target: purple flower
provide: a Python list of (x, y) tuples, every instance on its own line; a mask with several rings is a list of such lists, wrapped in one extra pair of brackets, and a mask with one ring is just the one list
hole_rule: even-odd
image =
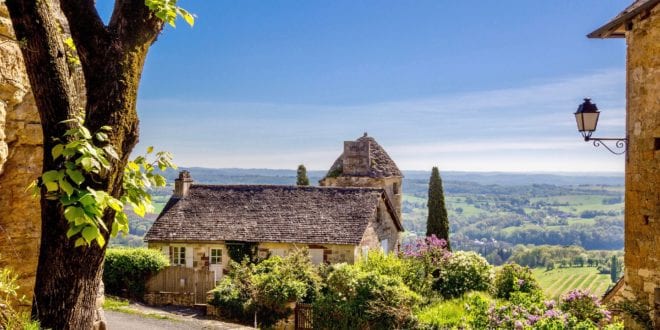
[(516, 320), (514, 324), (516, 330), (517, 329), (523, 329), (523, 323), (521, 321), (517, 320)]
[(519, 280), (517, 282), (518, 286), (523, 286), (525, 284), (525, 280), (521, 279), (517, 279)]

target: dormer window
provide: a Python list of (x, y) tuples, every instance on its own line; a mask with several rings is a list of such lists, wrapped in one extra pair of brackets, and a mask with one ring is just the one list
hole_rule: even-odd
[(393, 194), (395, 195), (400, 194), (400, 188), (399, 184), (395, 182), (394, 184), (393, 182)]

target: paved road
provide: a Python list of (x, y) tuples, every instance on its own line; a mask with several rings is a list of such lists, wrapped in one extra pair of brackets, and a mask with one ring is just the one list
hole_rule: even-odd
[(167, 330), (200, 329), (233, 330), (253, 329), (239, 325), (212, 320), (206, 320), (191, 318), (173, 316), (172, 319), (161, 319), (138, 314), (134, 314), (112, 311), (105, 311), (108, 330)]

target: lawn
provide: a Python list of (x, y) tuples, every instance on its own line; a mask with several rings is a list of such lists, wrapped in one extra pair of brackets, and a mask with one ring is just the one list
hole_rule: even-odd
[(534, 274), (545, 293), (548, 298), (556, 299), (562, 294), (573, 289), (587, 289), (594, 294), (601, 297), (611, 283), (609, 274), (599, 274), (595, 267), (573, 267), (571, 268), (558, 268), (548, 271), (543, 268), (536, 268), (532, 270)]

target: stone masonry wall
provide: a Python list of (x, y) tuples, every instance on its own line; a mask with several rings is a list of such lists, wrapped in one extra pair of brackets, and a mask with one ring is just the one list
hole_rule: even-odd
[[(655, 299), (660, 299), (660, 255), (660, 5), (656, 5), (648, 17), (640, 15), (633, 21), (632, 30), (627, 33), (627, 136), (629, 140), (626, 169), (625, 232), (625, 287), (623, 295), (628, 298), (636, 298), (649, 305), (653, 309)], [(656, 318), (656, 327), (660, 326)]]
[(10, 266), (20, 275), (18, 282), (20, 286), (19, 295), (26, 295), (28, 307), (31, 301), (38, 258), (38, 247), (40, 236), (40, 208), (38, 199), (32, 197), (25, 189), (41, 172), (42, 160), (42, 133), (38, 115), (18, 45), (13, 39), (13, 31), (6, 7), (0, 1), (0, 252), (2, 256), (0, 267)]

